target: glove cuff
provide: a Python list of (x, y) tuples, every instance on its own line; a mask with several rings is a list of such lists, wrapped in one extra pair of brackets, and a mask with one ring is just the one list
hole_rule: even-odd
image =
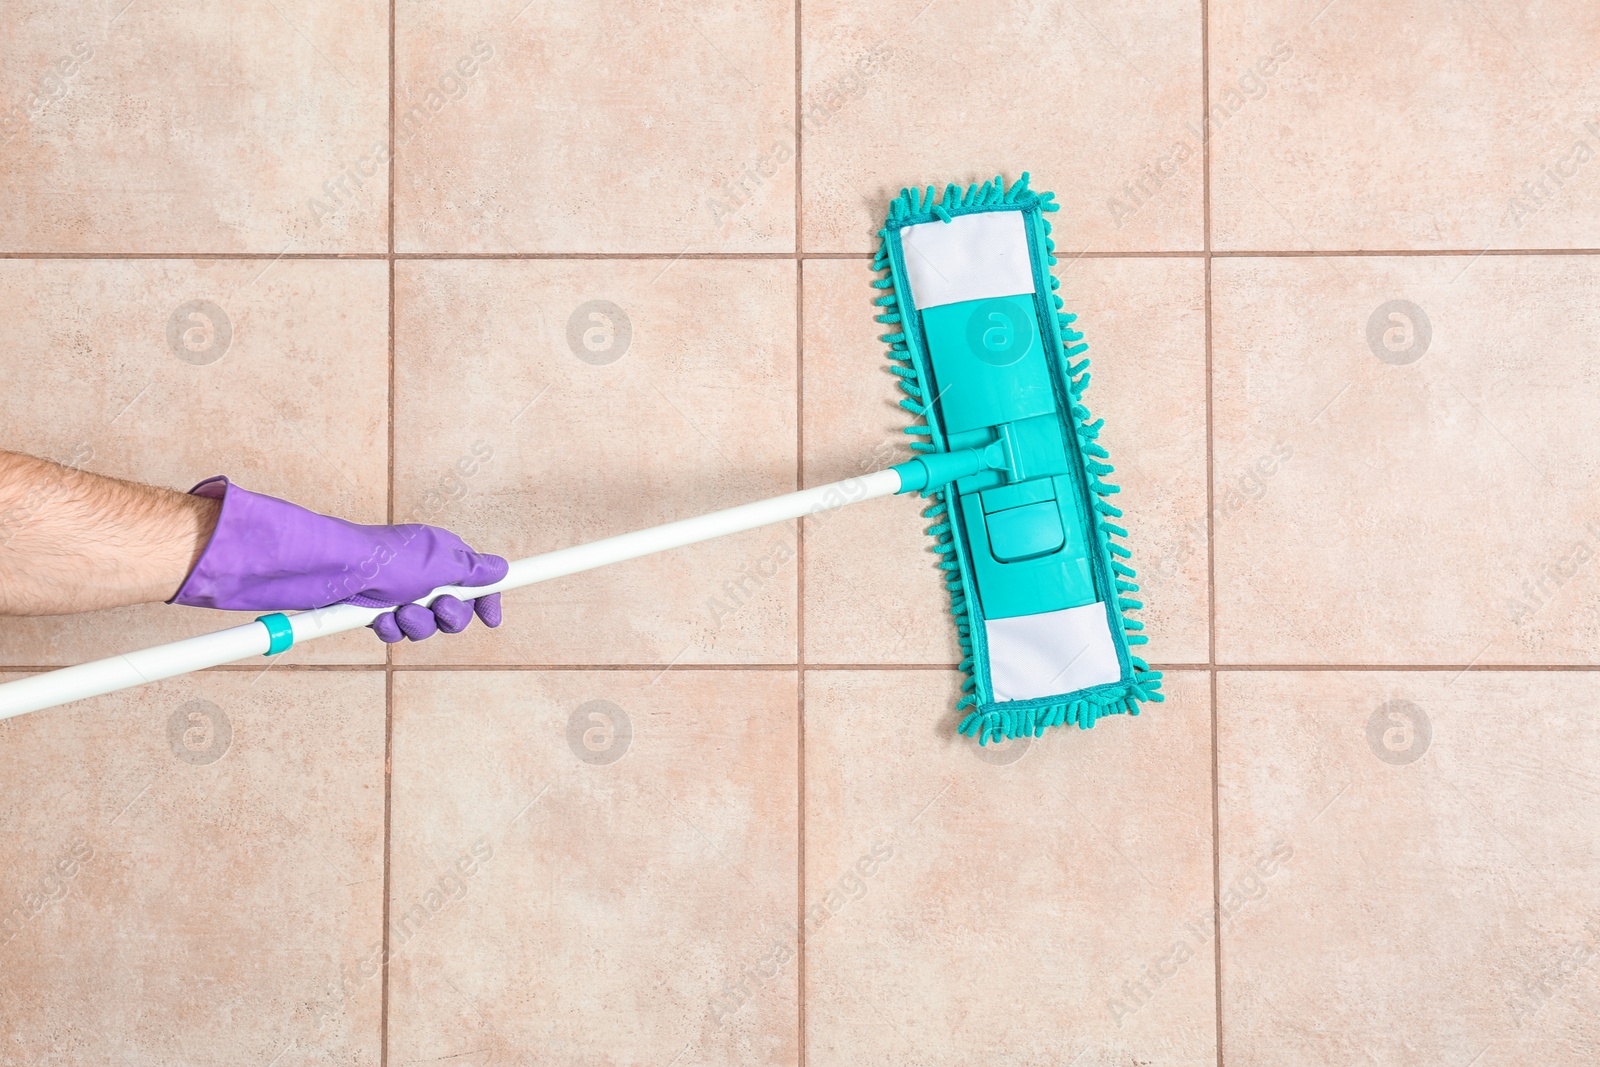
[(228, 490), (232, 487), (228, 477), (219, 475), (199, 482), (188, 491), (189, 495), (221, 500), (222, 504), (209, 539), (179, 589), (166, 603), (187, 606), (216, 606), (208, 601), (212, 582), (204, 573), (208, 557), (221, 536), (229, 514)]
[(287, 501), (241, 488), (222, 475), (199, 482), (189, 493), (222, 501), (213, 534), (180, 589), (168, 603), (228, 610), (307, 610), (331, 604), (359, 590), (359, 582), (350, 591), (340, 591), (332, 581), (317, 581), (314, 575), (326, 574), (326, 557), (339, 547), (348, 552), (352, 545), (340, 545), (358, 527), (322, 516)]

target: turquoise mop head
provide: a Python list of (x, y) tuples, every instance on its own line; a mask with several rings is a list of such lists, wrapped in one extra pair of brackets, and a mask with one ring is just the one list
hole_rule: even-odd
[(1117, 508), (1108, 453), (1098, 440), (1104, 420), (1093, 420), (1082, 399), (1089, 382), (1087, 348), (1048, 268), (1057, 264), (1046, 213), (1058, 210), (1053, 194), (1030, 191), (1026, 172), (1008, 190), (1001, 178), (965, 189), (950, 184), (943, 194), (905, 190), (892, 201), (873, 270), (889, 272), (874, 282), (892, 369), (908, 397), (900, 405), (922, 421), (905, 429), (924, 463), (936, 464), (952, 453), (982, 455), (983, 469), (922, 492), (933, 503), (924, 511), (946, 579), (963, 654), (962, 734), (988, 740), (1040, 735), (1046, 727), (1072, 722), (1085, 729), (1107, 714), (1138, 714), (1141, 701), (1161, 701), (1160, 675), (1129, 649), (1148, 640), (1129, 613), (1141, 607)]

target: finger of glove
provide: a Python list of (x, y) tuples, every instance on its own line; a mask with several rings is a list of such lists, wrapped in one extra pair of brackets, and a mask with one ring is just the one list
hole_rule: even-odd
[(416, 604), (407, 604), (398, 608), (394, 613), (400, 630), (412, 641), (422, 641), (432, 636), (439, 631), (439, 623), (430, 609)]
[(458, 634), (467, 628), (473, 618), (473, 608), (471, 600), (464, 602), (456, 597), (446, 594), (435, 599), (431, 605), (431, 609), (440, 630), (448, 634)]
[(400, 642), (404, 637), (393, 612), (387, 612), (374, 619), (370, 626), (383, 642), (391, 644)]
[(488, 585), (500, 581), (506, 577), (509, 569), (509, 563), (505, 558), (491, 554), (481, 554), (466, 548), (468, 575), (457, 583), (468, 587)]
[(502, 621), (501, 597), (499, 593), (477, 598), (473, 603), (476, 615), (485, 625), (491, 628), (498, 627)]

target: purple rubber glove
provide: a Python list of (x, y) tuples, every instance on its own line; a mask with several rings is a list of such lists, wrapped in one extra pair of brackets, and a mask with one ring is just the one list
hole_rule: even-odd
[(426, 525), (366, 526), (318, 514), (294, 504), (240, 488), (221, 476), (198, 483), (190, 493), (223, 500), (215, 531), (187, 579), (170, 603), (223, 609), (261, 611), (308, 610), (343, 602), (365, 607), (401, 607), (377, 617), (370, 626), (383, 641), (422, 640), (440, 631), (457, 634), (468, 627), (474, 614), (492, 628), (502, 622), (499, 594), (464, 601), (445, 594), (426, 607), (410, 603), (442, 585), (483, 586), (499, 581), (507, 574), (508, 562), (501, 557), (476, 553), (452, 532)]

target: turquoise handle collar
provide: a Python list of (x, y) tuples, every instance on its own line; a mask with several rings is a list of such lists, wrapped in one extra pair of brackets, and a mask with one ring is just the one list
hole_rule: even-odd
[(256, 620), (266, 626), (271, 641), (265, 656), (272, 656), (282, 653), (292, 647), (294, 640), (293, 628), (289, 618), (280, 612), (261, 616)]

